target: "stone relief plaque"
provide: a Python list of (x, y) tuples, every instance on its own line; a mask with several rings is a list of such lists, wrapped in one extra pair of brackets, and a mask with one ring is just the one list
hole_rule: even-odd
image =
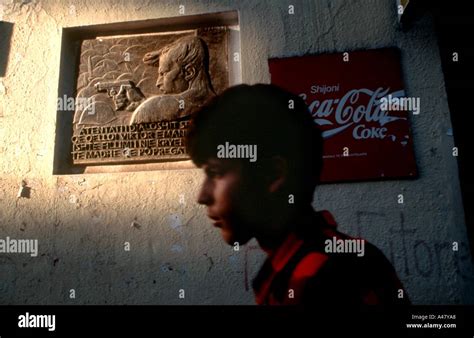
[(89, 165), (170, 161), (188, 159), (184, 141), (192, 114), (214, 96), (229, 87), (228, 54), (228, 27), (212, 27), (178, 32), (105, 37), (81, 41), (76, 90), (72, 143), (72, 159), (74, 164)]

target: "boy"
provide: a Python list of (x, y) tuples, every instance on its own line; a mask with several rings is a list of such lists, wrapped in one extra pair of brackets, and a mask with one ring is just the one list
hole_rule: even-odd
[(315, 212), (311, 206), (313, 195), (322, 167), (322, 134), (313, 121), (302, 99), (275, 86), (259, 84), (254, 86), (240, 85), (226, 90), (193, 116), (187, 140), (188, 151), (194, 163), (205, 171), (206, 176), (197, 201), (207, 207), (207, 214), (214, 226), (220, 229), (223, 238), (229, 245), (244, 244), (254, 237), (269, 256), (253, 282), (257, 304), (303, 304), (320, 306), (378, 304), (408, 304), (408, 298), (390, 263), (376, 247), (360, 239), (354, 239), (337, 231), (335, 223), (328, 211)]

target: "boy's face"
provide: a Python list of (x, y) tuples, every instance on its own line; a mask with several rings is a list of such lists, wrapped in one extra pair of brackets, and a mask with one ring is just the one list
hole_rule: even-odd
[(206, 176), (201, 188), (198, 198), (198, 203), (207, 206), (207, 216), (212, 220), (213, 225), (221, 229), (221, 233), (223, 238), (228, 244), (233, 245), (237, 242), (242, 245), (255, 236), (254, 229), (254, 225), (258, 222), (257, 218), (259, 205), (257, 189), (248, 183), (244, 176), (241, 162), (236, 160), (220, 159), (210, 159), (201, 167), (205, 172)]

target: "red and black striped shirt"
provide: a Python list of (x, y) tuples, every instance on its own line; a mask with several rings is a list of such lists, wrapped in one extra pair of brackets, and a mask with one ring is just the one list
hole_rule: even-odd
[(337, 231), (337, 225), (329, 211), (321, 211), (301, 218), (295, 225), (294, 230), (279, 247), (269, 255), (253, 282), (257, 305), (325, 305), (329, 306), (340, 305), (344, 306), (409, 304), (409, 299), (391, 264), (379, 249), (364, 240), (364, 256), (359, 256), (355, 253), (346, 253), (325, 252), (326, 240), (349, 240), (353, 238)]

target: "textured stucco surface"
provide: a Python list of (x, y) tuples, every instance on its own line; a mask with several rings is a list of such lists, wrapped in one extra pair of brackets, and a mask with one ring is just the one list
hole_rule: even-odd
[[(411, 119), (417, 164), (420, 174), (419, 179), (323, 185), (316, 190), (314, 203), (315, 209), (329, 209), (345, 232), (365, 237), (383, 250), (395, 266), (413, 302), (419, 304), (435, 304), (474, 303), (474, 278), (465, 229), (456, 160), (452, 155), (453, 139), (447, 133), (451, 126), (438, 49), (431, 16), (427, 15), (407, 32), (402, 32), (397, 24), (394, 0), (234, 1), (80, 1), (0, 0), (0, 20), (14, 23), (6, 73), (0, 80), (0, 237), (39, 239), (39, 256), (35, 258), (26, 255), (0, 254), (0, 304), (253, 304), (253, 294), (248, 284), (261, 263), (262, 256), (253, 242), (237, 252), (223, 243), (218, 233), (207, 222), (203, 210), (194, 203), (202, 173), (197, 169), (53, 176), (54, 142), (62, 28), (68, 27), (177, 16), (179, 3), (184, 5), (187, 15), (238, 9), (240, 17), (242, 81), (247, 83), (270, 82), (267, 58), (392, 46), (401, 48), (403, 73), (407, 95), (421, 98), (421, 114)], [(16, 198), (22, 179), (30, 189), (30, 198)], [(450, 245), (455, 241), (460, 243), (459, 252), (453, 252)], [(288, 15), (288, 3), (295, 5), (295, 15)], [(405, 204), (397, 204), (397, 195), (404, 194)], [(178, 299), (178, 289), (185, 289), (185, 299)], [(75, 289), (76, 299), (69, 299), (69, 289)], [(131, 251), (124, 251), (124, 242), (130, 242)]]

